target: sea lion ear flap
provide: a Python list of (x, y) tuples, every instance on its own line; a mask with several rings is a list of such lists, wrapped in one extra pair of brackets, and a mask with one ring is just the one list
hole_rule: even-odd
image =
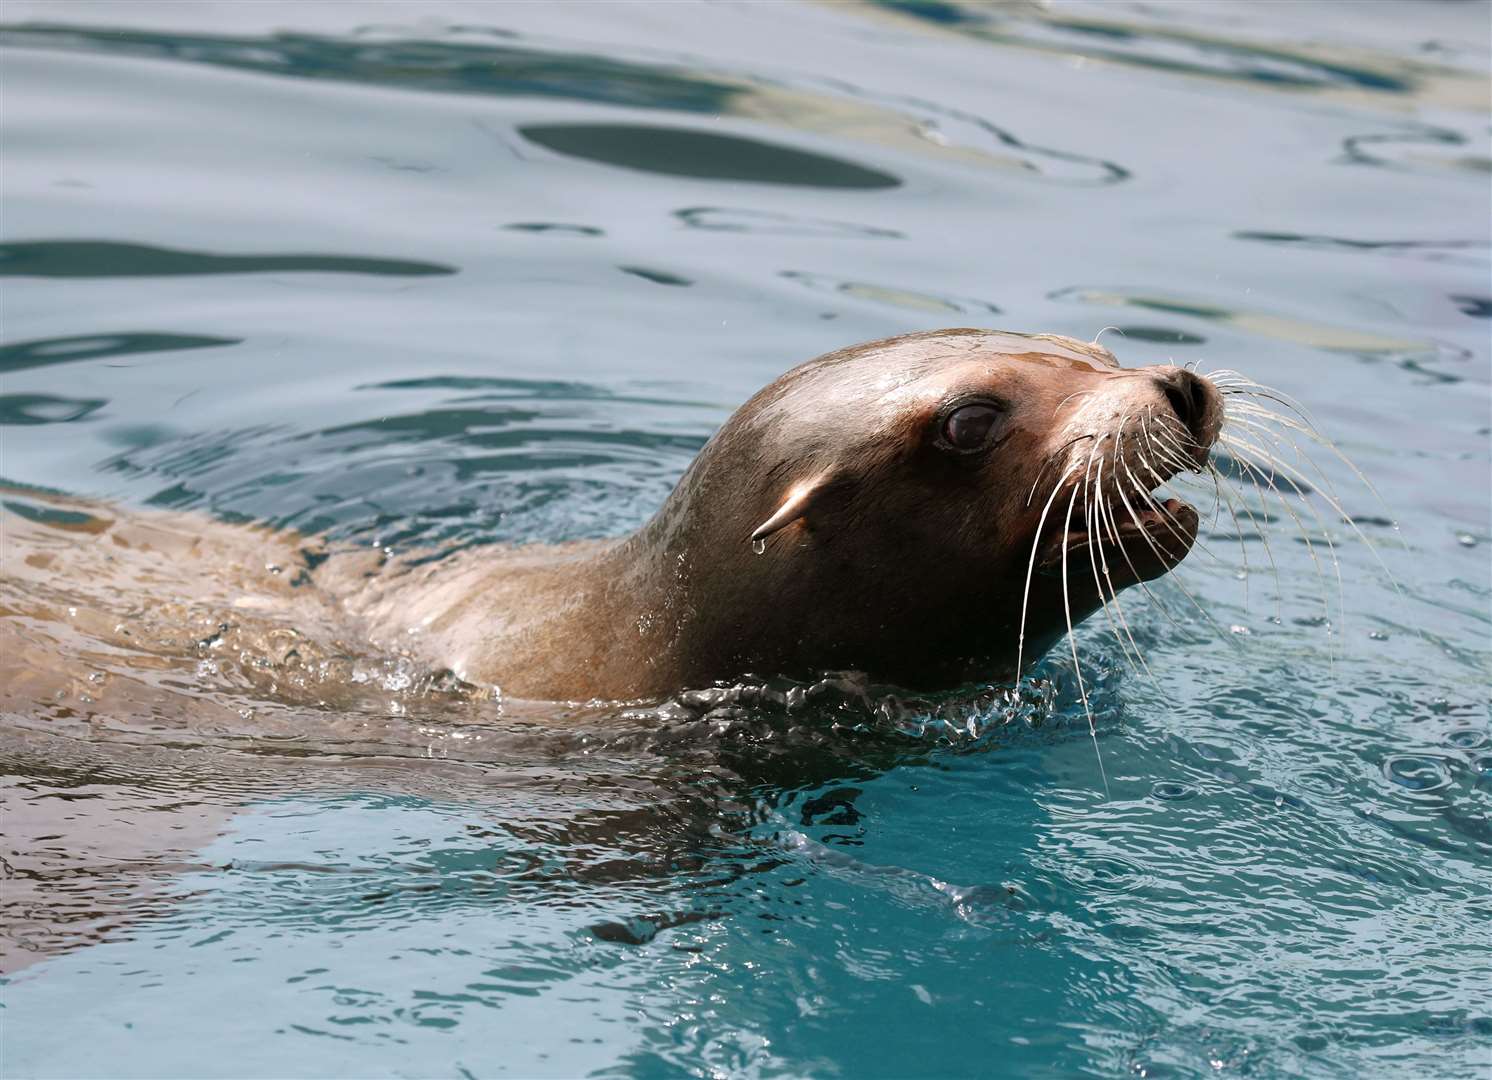
[(749, 537), (754, 546), (763, 544), (766, 538), (795, 521), (805, 516), (815, 498), (824, 488), (828, 479), (826, 474), (794, 484), (787, 492), (777, 510), (757, 527)]

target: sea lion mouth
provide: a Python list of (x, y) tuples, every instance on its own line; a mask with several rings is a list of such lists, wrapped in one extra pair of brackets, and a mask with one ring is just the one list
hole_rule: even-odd
[(1061, 576), (1065, 572), (1102, 577), (1104, 592), (1161, 576), (1176, 567), (1190, 551), (1197, 537), (1199, 518), (1195, 508), (1175, 497), (1162, 500), (1147, 495), (1136, 501), (1131, 495), (1127, 504), (1113, 497), (1105, 509), (1083, 514), (1086, 527), (1058, 525), (1055, 535), (1041, 546), (1037, 567), (1044, 575)]

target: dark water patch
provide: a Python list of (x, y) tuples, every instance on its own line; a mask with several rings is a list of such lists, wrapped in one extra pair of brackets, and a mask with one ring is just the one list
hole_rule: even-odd
[(307, 254), (233, 256), (108, 241), (41, 240), (0, 244), (0, 276), (72, 278), (205, 275), (268, 272), (310, 272), (405, 276), (451, 275), (458, 271), (453, 267), (435, 263), (365, 257)]
[(965, 10), (955, 3), (945, 2), (945, 0), (878, 0), (881, 6), (930, 22), (945, 26), (957, 26), (963, 24), (977, 24), (983, 20), (980, 15), (971, 10)]
[(533, 399), (562, 402), (602, 402), (637, 405), (645, 404), (669, 408), (712, 409), (720, 408), (714, 403), (621, 392), (588, 383), (557, 380), (518, 379), (486, 376), (461, 375), (457, 376), (432, 376), (393, 380), (356, 386), (356, 390), (452, 390), (462, 392), (461, 402), (525, 400)]
[(356, 390), (422, 390), (491, 391), (493, 396), (563, 400), (584, 399), (609, 399), (615, 397), (609, 390), (586, 383), (557, 380), (533, 380), (486, 376), (428, 376), (392, 380), (356, 386)]
[(877, 304), (932, 313), (985, 315), (1001, 313), (1001, 309), (994, 304), (981, 299), (932, 294), (873, 283), (842, 280), (829, 275), (798, 271), (782, 271), (780, 276), (816, 291), (830, 292)]
[[(286, 33), (255, 37), (168, 34), (35, 23), (11, 28), (0, 40), (13, 46), (146, 57), (250, 71), (282, 77), (331, 80), (434, 92), (564, 100), (584, 103), (656, 109), (709, 116), (738, 115), (832, 136), (849, 130), (856, 139), (926, 155), (982, 163), (1056, 182), (1111, 183), (1129, 176), (1124, 168), (1080, 154), (1030, 145), (979, 117), (929, 101), (881, 98), (856, 85), (837, 82), (827, 94), (820, 83), (800, 89), (749, 74), (692, 71), (684, 67), (592, 55), (526, 49), (507, 44), (453, 40), (463, 29), (438, 25), (433, 40), (393, 28), (379, 31), (382, 40), (351, 40)], [(386, 168), (419, 172), (440, 171), (433, 163), (385, 156), (373, 158)], [(475, 120), (473, 124), (513, 149), (504, 137)]]
[(1174, 74), (1195, 75), (1285, 89), (1349, 88), (1392, 94), (1409, 94), (1419, 83), (1411, 66), (1385, 58), (1372, 65), (1366, 60), (1353, 64), (1313, 53), (1308, 46), (1296, 48), (1196, 32), (1185, 28), (1080, 17), (1042, 9), (987, 7), (950, 0), (877, 0), (878, 5), (922, 21), (992, 42), (1080, 56)]
[(1114, 330), (1127, 339), (1164, 344), (1197, 345), (1204, 344), (1208, 341), (1205, 337), (1169, 327), (1145, 326), (1126, 326), (1114, 326)]
[(1211, 461), (1214, 467), (1222, 474), (1232, 479), (1253, 485), (1264, 491), (1273, 489), (1286, 493), (1301, 496), (1312, 494), (1314, 489), (1303, 480), (1286, 475), (1259, 464), (1245, 465), (1236, 458), (1222, 451), (1214, 450)]
[(689, 279), (663, 271), (635, 266), (619, 266), (618, 269), (625, 273), (659, 285), (674, 286), (689, 286), (694, 283)]
[(0, 508), (38, 524), (53, 528), (90, 533), (100, 532), (110, 523), (87, 513), (43, 504), (11, 499), (0, 500)]
[(715, 81), (680, 70), (581, 53), (551, 53), (502, 45), (410, 40), (371, 41), (293, 33), (251, 37), (186, 34), (34, 23), (8, 27), (0, 36), (0, 44), (171, 60), (293, 78), (363, 83), (389, 88), (456, 93), (532, 97), (715, 114), (724, 111), (741, 88), (726, 81)]
[(506, 230), (546, 234), (572, 235), (592, 237), (605, 235), (604, 230), (597, 227), (565, 223), (526, 222), (509, 224), (501, 227)]
[(554, 124), (521, 126), (518, 130), (525, 138), (556, 153), (618, 167), (668, 176), (837, 189), (882, 189), (900, 186), (901, 181), (892, 175), (842, 159), (745, 137), (681, 128), (615, 124)]
[(59, 364), (109, 357), (217, 347), (240, 344), (242, 339), (211, 336), (145, 332), (61, 337), (31, 340), (0, 346), (0, 372), (10, 372)]
[(735, 208), (702, 206), (680, 209), (674, 213), (689, 228), (713, 231), (799, 236), (904, 238), (904, 234), (894, 229), (855, 223), (801, 217), (781, 212)]
[(43, 394), (0, 394), (0, 425), (26, 426), (73, 422), (84, 419), (108, 404), (107, 399), (76, 399)]
[(1449, 298), (1456, 304), (1462, 313), (1475, 318), (1492, 318), (1492, 297), (1468, 295), (1453, 295)]
[(1369, 330), (1312, 321), (1263, 309), (1234, 308), (1178, 294), (1147, 293), (1123, 288), (1091, 288), (1075, 286), (1056, 290), (1048, 295), (1050, 300), (1116, 307), (1129, 307), (1200, 319), (1226, 326), (1238, 332), (1268, 339), (1281, 340), (1370, 363), (1389, 362), (1428, 381), (1448, 384), (1463, 381), (1461, 376), (1440, 370), (1438, 365), (1447, 361), (1464, 362), (1472, 358), (1469, 349), (1434, 340), (1392, 337)]
[(1310, 234), (1281, 231), (1239, 230), (1231, 234), (1233, 238), (1282, 246), (1319, 250), (1413, 256), (1432, 261), (1454, 258), (1461, 253), (1479, 253), (1484, 259), (1489, 249), (1485, 241), (1461, 240), (1432, 241), (1428, 240), (1369, 240), (1317, 234)]
[(663, 931), (706, 921), (724, 918), (727, 913), (722, 910), (687, 911), (636, 917), (621, 921), (604, 921), (593, 924), (589, 929), (598, 940), (612, 944), (643, 945), (652, 941)]

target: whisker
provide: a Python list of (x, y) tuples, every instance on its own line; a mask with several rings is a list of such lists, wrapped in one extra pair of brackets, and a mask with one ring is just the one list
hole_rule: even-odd
[[(1288, 502), (1283, 491), (1274, 482), (1275, 471), (1285, 472), (1292, 483), (1298, 482), (1288, 475), (1288, 468), (1267, 451), (1225, 431), (1220, 440), (1249, 475), (1257, 477), (1275, 497), (1281, 507), (1297, 526), (1323, 587), (1322, 600), (1325, 617), (1330, 620), (1329, 590), (1325, 588), (1325, 574), (1305, 523)], [(1336, 573), (1340, 597), (1342, 595), (1340, 569), (1324, 523), (1316, 509), (1307, 502), (1307, 509), (1311, 512), (1327, 543)], [(1249, 455), (1259, 455), (1260, 461), (1253, 460)], [(1268, 465), (1270, 471), (1266, 473), (1262, 465)]]
[[(1159, 690), (1155, 677), (1145, 662), (1122, 609), (1117, 590), (1110, 575), (1106, 557), (1102, 557), (1102, 575), (1108, 586), (1114, 609), (1136, 661)], [(1104, 511), (1109, 508), (1103, 488), (1103, 461), (1100, 457), (1095, 476), (1095, 488), (1096, 500), (1090, 507), (1094, 531), (1106, 524), (1112, 541), (1123, 550), (1122, 545), (1112, 523), (1104, 521)], [(1118, 430), (1123, 431), (1122, 419)]]
[[(1111, 797), (1108, 783), (1096, 737), (1096, 726), (1083, 679), (1077, 649), (1069, 596), (1067, 568), (1067, 546), (1065, 541), (1062, 546), (1061, 574), (1064, 610), (1067, 627), (1067, 634), (1074, 665), (1074, 671), (1081, 699), (1090, 729), (1090, 734), (1097, 758), (1106, 798)], [(1074, 487), (1068, 506), (1064, 532), (1070, 528), (1071, 516), (1078, 490)]]
[(1070, 463), (1054, 485), (1052, 493), (1044, 507), (1035, 531), (1024, 585), (1018, 642), (1017, 662), (1015, 676), (1018, 686), (1023, 670), (1023, 653), (1029, 601), (1029, 594), (1034, 572), (1034, 567), (1046, 518), (1065, 481), (1077, 467), (1076, 463)]
[[(1109, 578), (1109, 594), (1105, 595), (1104, 582), (1100, 577), (1099, 558), (1102, 544), (1097, 519), (1097, 504), (1101, 482), (1102, 458), (1097, 452), (1099, 444), (1095, 444), (1090, 453), (1084, 480), (1085, 510), (1085, 528), (1089, 537), (1087, 545), (1090, 565), (1101, 606), (1113, 634), (1127, 662), (1133, 669), (1134, 665), (1110, 607), (1111, 598), (1114, 607), (1118, 607), (1117, 591)], [(1108, 578), (1106, 559), (1102, 577)], [(1093, 481), (1095, 464), (1097, 468), (1097, 480)]]

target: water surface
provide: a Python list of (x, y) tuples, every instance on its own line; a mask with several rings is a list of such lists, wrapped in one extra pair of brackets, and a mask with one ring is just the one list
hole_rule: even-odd
[(280, 526), (386, 548), (613, 536), (641, 524), (730, 409), (795, 362), (850, 342), (936, 326), (985, 325), (1103, 339), (1124, 361), (1238, 369), (1299, 399), (1379, 493), (1326, 452), (1306, 491), (1275, 500), (1232, 471), (1256, 517), (1219, 517), (1175, 580), (1125, 605), (1154, 679), (1131, 669), (1100, 618), (1079, 633), (1106, 788), (1068, 658), (1047, 657), (1018, 708), (1002, 694), (878, 719), (841, 691), (794, 710), (759, 695), (655, 716), (569, 706), (517, 717), (383, 661), (257, 653), (231, 663), (212, 634), (155, 673), (156, 714), (125, 707), (137, 668), (105, 650), (80, 651), (67, 688), (0, 724), (6, 779), (3, 1060), (6, 1076), (1486, 1075), (1490, 1054), (1492, 668), (1488, 8), (1485, 4), (636, 5), (12, 3), (3, 10), (0, 474), (8, 484)]

